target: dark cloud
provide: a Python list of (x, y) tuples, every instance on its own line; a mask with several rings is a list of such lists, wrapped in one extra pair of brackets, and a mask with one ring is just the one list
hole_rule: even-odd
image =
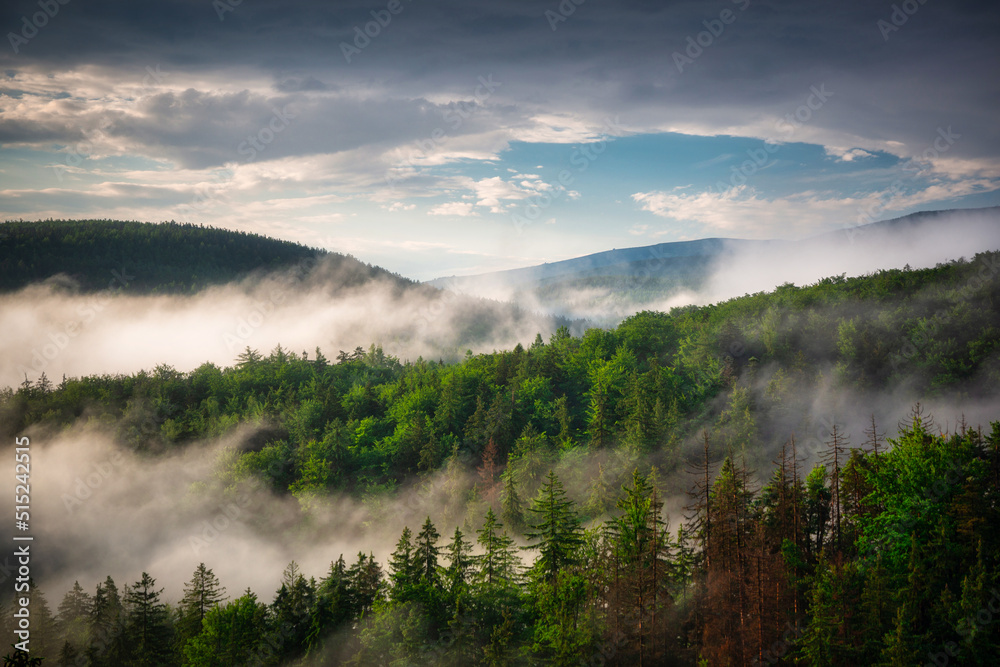
[[(148, 3), (76, 0), (65, 5), (15, 54), (7, 47), (0, 57), (7, 70), (66, 71), (92, 66), (138, 81), (146, 65), (177, 73), (255, 76), (270, 83), (273, 98), (254, 93), (217, 93), (207, 84), (194, 91), (164, 93), (146, 101), (145, 116), (125, 112), (114, 118), (111, 132), (186, 166), (208, 166), (238, 159), (238, 145), (268, 122), (273, 104), (293, 103), (301, 109), (297, 124), (261, 158), (334, 152), (370, 145), (376, 148), (418, 139), (440, 124), (440, 110), (428, 101), (438, 96), (469, 96), (477, 77), (492, 73), (505, 84), (491, 104), (511, 105), (515, 127), (534, 112), (572, 113), (591, 118), (616, 114), (638, 129), (698, 126), (702, 132), (752, 125), (755, 119), (780, 117), (802, 105), (815, 85), (825, 84), (835, 95), (809, 125), (832, 141), (880, 149), (895, 141), (900, 153), (917, 153), (935, 139), (938, 127), (951, 127), (963, 137), (948, 156), (994, 161), (1000, 153), (1000, 132), (992, 112), (1000, 96), (998, 82), (1000, 14), (994, 3), (972, 2), (915, 2), (913, 15), (900, 15), (892, 2), (822, 0), (808, 3), (758, 1), (582, 3), (530, 0), (479, 3), (402, 1), (400, 13), (389, 16), (384, 1), (343, 3), (261, 0), (228, 5), (201, 0)], [(32, 123), (5, 125), (4, 138), (19, 134), (26, 141), (68, 140), (66, 129), (36, 117)], [(36, 2), (17, 0), (0, 8), (0, 25), (16, 33), (39, 10)], [(348, 64), (340, 47), (381, 17), (376, 37), (357, 37), (360, 48)], [(692, 58), (679, 69), (675, 52)]]

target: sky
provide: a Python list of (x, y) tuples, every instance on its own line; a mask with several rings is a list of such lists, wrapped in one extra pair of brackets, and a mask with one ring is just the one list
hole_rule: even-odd
[(251, 231), (346, 253), (416, 279), (501, 270), (617, 248), (707, 237), (793, 239), (922, 210), (1000, 205), (1000, 39), (1000, 12), (994, 2), (928, 0), (773, 2), (750, 0), (672, 2), (580, 0), (505, 2), (201, 0), (147, 3), (100, 0), (14, 0), (0, 7), (0, 219), (97, 218), (183, 221)]

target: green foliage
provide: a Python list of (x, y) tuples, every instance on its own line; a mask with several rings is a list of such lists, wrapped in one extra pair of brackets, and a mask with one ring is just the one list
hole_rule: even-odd
[[(158, 292), (188, 294), (211, 285), (235, 281), (251, 274), (303, 267), (322, 259), (333, 267), (372, 276), (390, 274), (359, 262), (352, 257), (336, 254), (254, 234), (172, 221), (157, 224), (108, 220), (47, 220), (35, 222), (13, 221), (0, 223), (0, 233), (4, 238), (5, 252), (15, 260), (0, 263), (0, 291), (11, 291), (59, 274), (68, 275), (83, 291), (126, 290), (130, 293)], [(397, 276), (390, 276), (401, 283), (413, 283)]]
[[(772, 651), (801, 664), (913, 664), (930, 661), (952, 642), (968, 664), (989, 664), (998, 651), (996, 625), (979, 612), (995, 605), (1000, 576), (1000, 427), (943, 434), (918, 410), (880, 450), (855, 448), (832, 466), (801, 470), (802, 454), (786, 451), (771, 469), (756, 455), (792, 433), (797, 413), (831, 382), (871, 397), (905, 387), (928, 396), (948, 392), (994, 400), (1000, 382), (998, 277), (977, 278), (994, 253), (921, 271), (888, 271), (751, 295), (710, 306), (634, 315), (616, 328), (573, 336), (566, 327), (526, 348), (467, 356), (461, 363), (400, 362), (376, 346), (313, 359), (278, 348), (266, 354), (248, 348), (226, 369), (207, 364), (187, 373), (164, 366), (135, 374), (31, 381), (0, 392), (0, 423), (13, 434), (29, 427), (59, 430), (78, 422), (112, 428), (120, 445), (150, 456), (251, 425), (250, 435), (218, 459), (217, 482), (230, 491), (257, 477), (279, 494), (294, 494), (304, 510), (323, 506), (312, 501), (333, 492), (362, 497), (378, 520), (391, 506), (394, 491), (419, 476), (428, 487), (440, 474), (449, 506), (433, 519), (445, 527), (465, 522), (444, 546), (430, 515), (416, 535), (405, 529), (384, 571), (370, 553), (334, 561), (318, 584), (290, 565), (271, 604), (260, 603), (251, 591), (229, 603), (210, 569), (200, 564), (175, 613), (169, 612), (149, 575), (120, 592), (110, 576), (89, 596), (77, 585), (63, 599), (54, 623), (39, 593), (32, 613), (47, 660), (82, 660), (91, 665), (190, 664), (573, 664), (603, 660), (625, 664), (751, 663)], [(692, 522), (672, 539), (662, 515), (661, 493), (677, 494), (689, 436), (704, 429), (710, 446), (729, 455), (707, 458)], [(464, 461), (482, 462), (479, 486), (466, 497)], [(526, 572), (506, 528), (530, 542)], [(586, 519), (607, 519), (602, 530), (582, 531), (578, 506)], [(477, 536), (475, 553), (462, 532)], [(760, 484), (746, 462), (759, 468)]]
[(155, 579), (143, 571), (141, 579), (129, 588), (125, 597), (125, 602), (128, 612), (125, 628), (126, 645), (132, 662), (142, 665), (157, 665), (164, 664), (172, 654), (171, 643), (173, 628), (166, 604), (160, 598), (163, 589), (155, 589)]
[(205, 615), (201, 631), (187, 642), (183, 649), (185, 664), (194, 667), (226, 667), (232, 665), (251, 664), (264, 653), (262, 649), (268, 626), (267, 607), (257, 601), (256, 595), (249, 591), (242, 596), (226, 604), (213, 606)]
[(539, 551), (539, 555), (533, 567), (533, 573), (536, 578), (554, 582), (558, 573), (565, 568), (578, 562), (578, 550), (582, 543), (580, 523), (572, 501), (568, 499), (561, 483), (553, 471), (551, 470), (529, 509), (532, 517), (529, 521), (529, 528), (525, 535), (528, 540), (536, 542), (528, 548)]

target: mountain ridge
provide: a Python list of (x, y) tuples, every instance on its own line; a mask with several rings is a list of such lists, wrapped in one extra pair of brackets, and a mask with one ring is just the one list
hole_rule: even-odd
[[(943, 209), (923, 211), (852, 227), (847, 227), (810, 236), (800, 239), (746, 239), (726, 237), (710, 237), (608, 250), (542, 264), (477, 274), (442, 276), (424, 282), (436, 286), (495, 276), (507, 276), (524, 281), (535, 271), (543, 277), (566, 275), (582, 269), (576, 266), (589, 268), (606, 267), (651, 259), (679, 258), (720, 255), (734, 245), (743, 245), (747, 248), (783, 245), (810, 244), (820, 242), (835, 241), (853, 243), (854, 239), (889, 228), (924, 222), (928, 219), (951, 214), (974, 213), (1000, 213), (1000, 206), (969, 209)], [(711, 252), (684, 252), (689, 249), (708, 250)], [(647, 257), (634, 257), (643, 254)]]

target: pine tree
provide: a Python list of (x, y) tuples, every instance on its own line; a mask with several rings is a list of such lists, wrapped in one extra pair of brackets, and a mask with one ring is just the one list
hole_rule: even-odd
[(468, 585), (471, 570), (473, 566), (472, 545), (466, 540), (460, 529), (456, 527), (453, 539), (446, 548), (449, 565), (446, 571), (449, 593), (456, 599)]
[(331, 563), (329, 573), (320, 583), (316, 591), (316, 602), (311, 611), (309, 633), (307, 639), (307, 657), (311, 657), (314, 653), (321, 653), (327, 636), (353, 617), (348, 598), (349, 579), (345, 560), (342, 554), (337, 561)]
[(479, 492), (484, 501), (491, 506), (495, 504), (497, 489), (496, 479), (498, 466), (497, 461), (499, 454), (499, 450), (495, 439), (491, 437), (488, 441), (482, 455), (482, 463), (478, 469), (479, 483)]
[[(608, 521), (608, 531), (612, 544), (612, 557), (615, 563), (618, 593), (615, 597), (620, 614), (627, 620), (624, 628), (626, 635), (634, 639), (629, 647), (632, 657), (640, 666), (658, 654), (656, 639), (663, 634), (664, 609), (670, 599), (665, 589), (669, 543), (669, 532), (660, 517), (661, 506), (653, 486), (636, 469), (633, 473), (631, 486), (622, 487), (624, 494), (617, 504), (620, 516)], [(616, 619), (616, 627), (622, 627)]]
[(274, 644), (278, 647), (278, 656), (284, 660), (294, 659), (303, 654), (307, 646), (307, 640), (311, 626), (311, 611), (315, 603), (315, 583), (313, 579), (307, 580), (301, 573), (298, 565), (293, 559), (284, 570), (281, 584), (271, 605), (275, 630)]
[[(749, 659), (748, 640), (750, 631), (749, 566), (750, 550), (748, 537), (751, 533), (750, 506), (754, 495), (748, 490), (746, 469), (738, 469), (731, 458), (727, 457), (723, 462), (718, 475), (711, 487), (709, 507), (712, 515), (711, 554), (707, 557), (712, 565), (706, 568), (707, 585), (706, 607), (712, 611), (704, 624), (702, 648), (712, 663), (730, 662), (739, 664)], [(713, 637), (722, 637), (723, 641), (714, 641)]]
[(488, 588), (499, 587), (508, 587), (517, 582), (517, 557), (513, 540), (503, 531), (503, 524), (498, 521), (492, 509), (488, 509), (483, 527), (477, 533), (477, 542), (481, 548), (483, 553), (475, 557), (477, 569), (473, 580), (480, 586)]
[(171, 628), (166, 604), (160, 598), (163, 589), (155, 589), (155, 580), (147, 573), (143, 572), (140, 580), (131, 587), (125, 597), (129, 609), (126, 624), (126, 634), (133, 664), (147, 666), (164, 664), (171, 656)]
[(75, 667), (81, 659), (80, 651), (68, 640), (64, 642), (59, 654), (59, 659), (57, 664), (61, 667)]
[(523, 504), (516, 490), (516, 485), (512, 468), (508, 467), (502, 475), (503, 485), (501, 511), (501, 517), (505, 525), (509, 526), (512, 531), (519, 533), (523, 531), (525, 527), (524, 509)]
[(175, 627), (179, 647), (183, 647), (188, 640), (201, 632), (203, 620), (208, 611), (225, 600), (225, 588), (221, 586), (219, 581), (211, 569), (207, 568), (204, 563), (200, 563), (195, 570), (191, 579), (184, 589), (184, 595), (180, 601), (179, 617)]
[(30, 642), (31, 652), (46, 658), (55, 658), (61, 648), (58, 638), (57, 626), (56, 621), (52, 614), (46, 597), (36, 585), (33, 579), (28, 582), (30, 587), (28, 610), (30, 614), (31, 624), (31, 633)]
[(185, 664), (194, 667), (228, 667), (237, 665), (260, 664), (262, 657), (271, 655), (271, 648), (265, 641), (267, 630), (267, 606), (258, 602), (255, 595), (247, 589), (244, 595), (229, 603), (221, 604), (209, 608), (204, 619), (202, 631), (185, 645), (183, 652)]
[(125, 648), (125, 619), (123, 603), (116, 584), (109, 575), (103, 584), (98, 584), (91, 603), (90, 640), (86, 653), (91, 666), (119, 665), (124, 660)]
[(577, 551), (582, 543), (580, 524), (573, 502), (568, 499), (561, 483), (551, 469), (546, 479), (529, 509), (533, 517), (526, 538), (537, 543), (525, 548), (539, 550), (539, 555), (531, 570), (539, 577), (552, 583), (561, 569), (578, 562)]
[(78, 581), (74, 581), (73, 587), (64, 597), (58, 608), (58, 615), (59, 619), (62, 624), (68, 624), (80, 619), (89, 617), (91, 609), (91, 602), (90, 595), (83, 590)]
[(383, 573), (381, 567), (371, 553), (367, 555), (359, 551), (357, 561), (347, 570), (347, 577), (348, 581), (347, 594), (348, 605), (352, 613), (353, 618), (363, 618), (371, 612), (375, 604), (381, 597), (383, 578)]
[(438, 564), (439, 549), (436, 545), (440, 535), (428, 515), (416, 539), (414, 549), (414, 558), (417, 572), (421, 582), (435, 587), (439, 583)]
[(702, 432), (703, 448), (702, 454), (697, 465), (688, 464), (688, 472), (695, 478), (691, 489), (687, 494), (691, 499), (691, 503), (684, 507), (688, 514), (686, 518), (693, 536), (699, 539), (701, 546), (701, 553), (706, 562), (706, 567), (711, 566), (711, 557), (712, 551), (710, 543), (712, 531), (712, 522), (710, 497), (711, 491), (711, 468), (709, 439), (707, 429)]
[(838, 426), (834, 423), (831, 433), (831, 438), (826, 444), (829, 449), (820, 457), (830, 472), (831, 503), (830, 507), (836, 548), (839, 553), (843, 551), (843, 510), (844, 504), (842, 496), (842, 473), (843, 467), (846, 462), (846, 451), (850, 441), (839, 431)]
[(419, 571), (414, 552), (412, 533), (408, 527), (405, 526), (397, 543), (395, 551), (391, 554), (389, 562), (390, 580), (392, 584), (391, 599), (400, 602), (410, 599), (413, 590), (419, 579)]
[(88, 633), (91, 610), (91, 596), (83, 590), (78, 581), (75, 581), (73, 587), (64, 597), (58, 608), (58, 623), (59, 633), (63, 639), (63, 651), (68, 643), (75, 654), (84, 647)]
[(582, 508), (583, 512), (588, 516), (592, 518), (598, 518), (604, 516), (614, 507), (617, 500), (615, 492), (612, 487), (607, 481), (603, 465), (598, 463), (598, 473), (594, 478), (591, 486), (589, 495)]

